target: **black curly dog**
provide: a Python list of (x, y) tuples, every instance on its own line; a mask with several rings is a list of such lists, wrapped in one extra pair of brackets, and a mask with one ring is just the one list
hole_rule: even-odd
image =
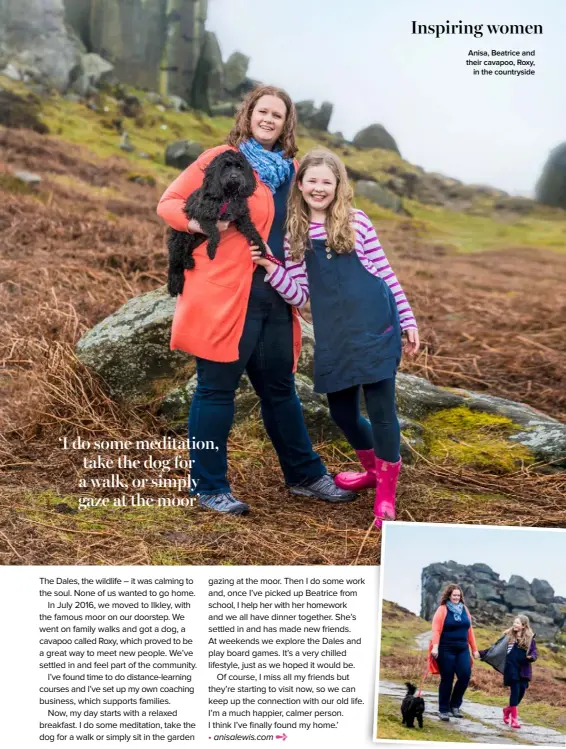
[(425, 703), (423, 697), (415, 697), (416, 686), (406, 681), (407, 693), (401, 704), (402, 722), (408, 728), (413, 728), (415, 719), (417, 720), (419, 728), (423, 729), (423, 716), (425, 709)]
[(219, 220), (231, 222), (246, 238), (250, 243), (258, 246), (263, 257), (266, 253), (266, 246), (250, 218), (247, 200), (256, 189), (256, 181), (253, 171), (246, 158), (238, 151), (229, 150), (221, 153), (212, 160), (206, 169), (202, 186), (189, 196), (184, 207), (184, 211), (188, 218), (195, 219), (204, 233), (195, 234), (171, 229), (167, 241), (169, 256), (168, 291), (171, 296), (176, 296), (183, 291), (185, 269), (192, 270), (195, 266), (193, 255), (194, 249), (208, 238), (207, 253), (210, 260), (214, 260), (220, 239), (220, 233), (216, 224)]

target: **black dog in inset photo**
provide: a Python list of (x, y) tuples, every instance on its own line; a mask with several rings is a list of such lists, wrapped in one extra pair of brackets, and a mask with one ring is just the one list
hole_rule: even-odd
[(221, 153), (212, 160), (206, 169), (202, 186), (191, 194), (187, 199), (184, 210), (188, 218), (197, 220), (203, 232), (199, 234), (170, 230), (167, 243), (169, 254), (168, 289), (170, 296), (176, 296), (182, 293), (184, 282), (184, 269), (192, 270), (196, 264), (193, 255), (194, 249), (208, 239), (207, 254), (210, 260), (214, 259), (220, 239), (220, 233), (216, 224), (219, 220), (232, 222), (237, 229), (245, 236), (249, 243), (259, 246), (262, 256), (266, 255), (266, 247), (250, 217), (247, 200), (256, 189), (256, 179), (249, 162), (239, 151), (228, 150)]
[(425, 709), (425, 703), (422, 697), (415, 696), (416, 686), (406, 681), (407, 693), (401, 704), (402, 724), (409, 728), (413, 728), (415, 719), (417, 720), (419, 728), (423, 729), (423, 716)]

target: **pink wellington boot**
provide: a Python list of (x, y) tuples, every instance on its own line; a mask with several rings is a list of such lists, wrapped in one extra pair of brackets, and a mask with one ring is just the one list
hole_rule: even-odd
[(508, 725), (510, 724), (511, 716), (511, 709), (513, 709), (509, 706), (507, 706), (503, 708), (503, 719), (504, 723)]
[(372, 448), (368, 450), (357, 450), (355, 451), (365, 472), (342, 472), (335, 477), (335, 481), (336, 485), (343, 489), (354, 491), (376, 487), (376, 457)]
[(515, 729), (517, 729), (521, 728), (521, 724), (519, 722), (518, 709), (515, 705), (515, 707), (511, 707), (510, 711), (511, 719), (511, 727)]
[(375, 504), (374, 503), (375, 526), (381, 529), (383, 520), (389, 519), (391, 520), (395, 519), (395, 498), (397, 482), (401, 468), (402, 460), (400, 459), (395, 463), (390, 463), (381, 459), (376, 457), (376, 472), (377, 482)]

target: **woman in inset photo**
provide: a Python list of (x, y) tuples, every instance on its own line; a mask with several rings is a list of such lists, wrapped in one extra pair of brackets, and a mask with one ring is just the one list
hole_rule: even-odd
[(463, 717), (460, 708), (471, 677), (473, 658), (480, 658), (477, 647), (470, 613), (465, 604), (463, 592), (457, 584), (449, 584), (443, 591), (438, 608), (433, 618), (430, 651), (430, 671), (439, 673), (441, 678), (439, 688), (439, 716), (442, 721), (449, 721), (451, 717), (458, 718)]

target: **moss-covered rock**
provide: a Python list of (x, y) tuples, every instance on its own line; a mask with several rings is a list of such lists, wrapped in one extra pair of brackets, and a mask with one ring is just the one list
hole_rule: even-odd
[(424, 440), (428, 455), (433, 461), (446, 462), (503, 473), (510, 472), (524, 464), (531, 464), (534, 460), (534, 456), (524, 445), (511, 442), (508, 438), (521, 429), (508, 418), (471, 410), (464, 406), (442, 410), (431, 415), (423, 422), (424, 432)]

